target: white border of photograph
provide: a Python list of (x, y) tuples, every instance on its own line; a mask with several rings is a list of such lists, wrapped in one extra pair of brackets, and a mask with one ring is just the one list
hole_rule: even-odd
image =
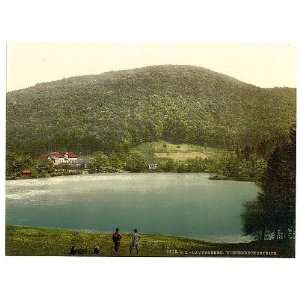
[(4, 257), (5, 195), (4, 174), (5, 160), (5, 42), (43, 42), (205, 42), (236, 42), (259, 43), (286, 42), (296, 44), (299, 52), (299, 1), (254, 1), (215, 1), (176, 1), (158, 0), (146, 1), (139, 0), (115, 1), (37, 1), (29, 0), (25, 1), (5, 0), (0, 5), (1, 50), (0, 54), (1, 120), (1, 186), (0, 221), (1, 225), (0, 238), (0, 298), (5, 299), (44, 299), (171, 299), (191, 299), (195, 298), (216, 299), (294, 299), (298, 290), (299, 273), (297, 271), (299, 264), (298, 259), (228, 258), (82, 258), (56, 257)]

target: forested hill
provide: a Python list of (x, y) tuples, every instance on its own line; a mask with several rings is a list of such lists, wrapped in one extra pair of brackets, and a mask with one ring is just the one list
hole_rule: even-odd
[(68, 150), (84, 152), (92, 152), (96, 150), (111, 151), (117, 148), (125, 140), (132, 144), (163, 139), (175, 143), (188, 143), (231, 148), (249, 149), (263, 154), (287, 136), (290, 125), (295, 121), (296, 90), (289, 88), (264, 89), (241, 82), (231, 77), (198, 67), (188, 66), (163, 65), (146, 67), (137, 69), (105, 73), (98, 75), (80, 76), (36, 85), (29, 88), (7, 93), (7, 151), (25, 151), (36, 155), (51, 150)]

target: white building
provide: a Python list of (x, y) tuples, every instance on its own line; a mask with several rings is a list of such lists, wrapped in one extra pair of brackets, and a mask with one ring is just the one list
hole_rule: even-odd
[(158, 164), (149, 164), (148, 167), (149, 170), (156, 170), (158, 168)]
[(50, 154), (49, 152), (47, 159), (53, 161), (54, 165), (67, 164), (76, 164), (78, 160), (79, 156), (73, 152), (51, 152)]

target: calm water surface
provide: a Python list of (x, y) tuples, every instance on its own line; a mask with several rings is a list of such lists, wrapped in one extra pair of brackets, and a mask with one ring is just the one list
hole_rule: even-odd
[(111, 231), (117, 226), (123, 231), (129, 231), (136, 227), (145, 233), (158, 233), (190, 237), (218, 241), (236, 242), (245, 240), (241, 232), (241, 215), (244, 202), (255, 199), (259, 189), (254, 183), (233, 181), (214, 181), (208, 179), (209, 174), (165, 174), (105, 174), (72, 176), (11, 181), (6, 181), (6, 224), (54, 227), (99, 231)]

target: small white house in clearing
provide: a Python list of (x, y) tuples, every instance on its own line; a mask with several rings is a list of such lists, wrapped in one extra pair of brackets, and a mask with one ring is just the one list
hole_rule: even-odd
[(158, 168), (158, 164), (152, 163), (153, 164), (149, 164), (148, 167), (149, 170), (156, 170)]
[(48, 160), (49, 160), (53, 161), (54, 165), (67, 164), (76, 164), (79, 158), (79, 156), (73, 152), (52, 152), (47, 155)]

